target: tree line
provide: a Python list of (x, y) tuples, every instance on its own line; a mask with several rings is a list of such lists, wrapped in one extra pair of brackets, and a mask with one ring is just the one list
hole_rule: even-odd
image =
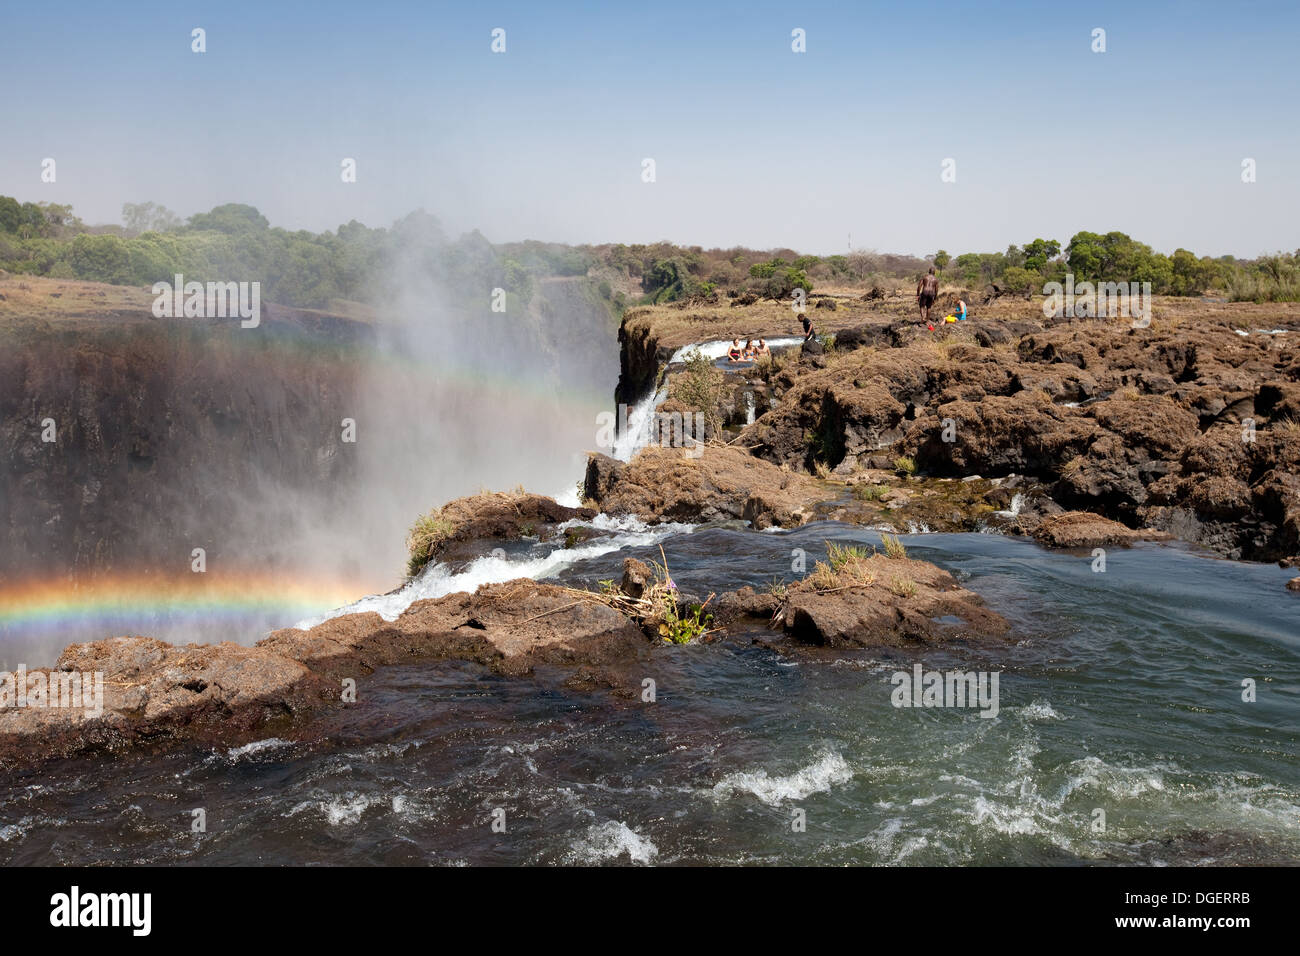
[(417, 210), (386, 228), (370, 228), (354, 220), (321, 234), (273, 227), (255, 207), (230, 203), (184, 219), (154, 202), (124, 204), (121, 226), (86, 226), (67, 205), (24, 202), (0, 195), (0, 271), (146, 287), (180, 273), (197, 281), (261, 281), (265, 300), (309, 308), (327, 308), (333, 300), (381, 302), (393, 263), (415, 258), (428, 273), (463, 285), (500, 287), (527, 304), (542, 280), (552, 277), (587, 277), (608, 306), (716, 298), (723, 293), (788, 298), (796, 288), (862, 288), (914, 278), (933, 264), (945, 282), (974, 289), (992, 285), (1009, 292), (1040, 293), (1044, 284), (1073, 274), (1076, 282), (1150, 282), (1154, 294), (1188, 296), (1217, 292), (1231, 300), (1300, 301), (1300, 250), (1250, 259), (1198, 256), (1182, 247), (1167, 256), (1121, 232), (1078, 232), (1065, 244), (1041, 237), (1002, 252), (949, 255), (944, 249), (924, 258), (859, 250), (840, 255), (814, 256), (792, 250), (712, 249), (668, 243), (572, 245), (531, 241), (493, 245), (477, 231), (449, 240), (435, 217)]

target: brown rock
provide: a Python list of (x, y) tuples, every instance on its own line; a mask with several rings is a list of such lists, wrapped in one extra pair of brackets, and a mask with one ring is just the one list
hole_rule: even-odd
[(275, 631), (258, 645), (332, 675), (371, 671), (379, 666), (417, 659), (459, 659), (475, 661), (507, 674), (528, 673), (536, 663), (591, 663), (632, 655), (646, 643), (630, 620), (604, 604), (585, 598), (566, 588), (525, 579), (481, 586), (474, 594), (459, 592), (438, 599), (415, 602), (392, 623), (373, 613), (348, 615), (332, 619), (306, 631), (290, 629)]
[(173, 645), (146, 637), (119, 637), (67, 647), (54, 668), (31, 672), (57, 676), (61, 672), (103, 675), (103, 698), (99, 714), (83, 707), (0, 708), (0, 764), (10, 765), (48, 758), (72, 756), (93, 749), (115, 749), (138, 740), (161, 741), (183, 738), (231, 743), (293, 727), (338, 688), (300, 663), (264, 649), (225, 642), (213, 645)]
[(621, 591), (629, 597), (636, 599), (641, 598), (654, 580), (654, 572), (646, 563), (635, 558), (628, 558), (624, 560), (622, 581), (620, 587)]
[(596, 454), (589, 458), (585, 494), (609, 514), (633, 514), (647, 521), (702, 521), (736, 519), (751, 521), (756, 527), (797, 526), (807, 520), (812, 504), (824, 496), (816, 484), (805, 476), (787, 472), (736, 447), (710, 446), (694, 449), (646, 447), (625, 465)]
[[(878, 554), (851, 562), (852, 573), (840, 573), (837, 580), (819, 580), (816, 573), (790, 586), (778, 619), (788, 634), (801, 642), (831, 647), (898, 647), (960, 639), (1004, 636), (1010, 626), (997, 614), (985, 608), (979, 596), (961, 587), (949, 573), (924, 561)], [(834, 586), (819, 590), (824, 583)]]
[(1119, 523), (1088, 512), (1075, 511), (1047, 517), (1040, 522), (1034, 534), (1035, 539), (1045, 546), (1055, 548), (1090, 548), (1105, 545), (1125, 545), (1142, 540), (1164, 540), (1170, 537), (1167, 533), (1153, 530), (1133, 530)]

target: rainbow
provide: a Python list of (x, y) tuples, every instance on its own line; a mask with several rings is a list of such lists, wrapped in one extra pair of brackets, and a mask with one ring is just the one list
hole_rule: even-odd
[[(160, 624), (178, 626), (195, 621), (237, 623), (255, 620), (278, 622), (278, 626), (290, 626), (304, 617), (344, 605), (378, 589), (370, 582), (292, 572), (192, 573), (176, 575), (139, 571), (96, 575), (90, 579), (39, 578), (0, 584), (0, 635), (102, 630), (101, 636), (132, 632)], [(231, 633), (231, 640), (248, 635)]]

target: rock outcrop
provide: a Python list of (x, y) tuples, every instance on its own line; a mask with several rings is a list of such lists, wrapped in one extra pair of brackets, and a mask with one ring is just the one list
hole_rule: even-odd
[(585, 497), (609, 515), (634, 515), (650, 522), (674, 521), (693, 522), (735, 519), (750, 521), (757, 530), (772, 526), (793, 527), (804, 523), (811, 515), (811, 506), (825, 496), (813, 480), (757, 458), (740, 448), (721, 446), (704, 446), (694, 449), (650, 447), (643, 449), (627, 464), (597, 453), (589, 457), (585, 483)]
[[(1294, 415), (1300, 408), (1300, 350), (1286, 337), (1239, 332), (1239, 318), (1207, 313), (1194, 324), (1156, 322), (1145, 330), (1107, 319), (1052, 323), (980, 319), (931, 334), (911, 323), (855, 326), (838, 336), (845, 344), (822, 369), (810, 361), (785, 363), (768, 381), (776, 404), (743, 432), (738, 442), (771, 462), (810, 471), (823, 465), (844, 476), (906, 456), (927, 476), (998, 478), (1016, 473), (1044, 487), (1064, 507), (1093, 511), (1131, 527), (1150, 526), (1207, 546), (1234, 558), (1300, 561), (1300, 449)], [(1300, 315), (1285, 320), (1300, 331)]]
[(652, 645), (634, 621), (606, 604), (566, 588), (521, 579), (415, 603), (391, 623), (373, 612), (333, 618), (309, 630), (277, 630), (253, 648), (235, 644), (175, 645), (145, 637), (120, 637), (69, 646), (52, 669), (31, 672), (43, 686), (62, 674), (102, 674), (104, 693), (97, 706), (0, 706), (0, 768), (12, 768), (46, 759), (115, 750), (131, 744), (176, 742), (236, 744), (265, 736), (292, 733), (327, 708), (344, 706), (343, 679), (358, 681), (380, 666), (448, 659), (475, 661), (507, 676), (525, 674), (541, 663), (596, 671), (633, 660)]
[(1166, 532), (1151, 530), (1133, 530), (1122, 524), (1088, 512), (1068, 512), (1044, 518), (1038, 525), (1033, 536), (1039, 543), (1051, 548), (1074, 549), (1116, 545), (1126, 545), (1145, 540), (1167, 540), (1172, 536)]
[(504, 493), (483, 492), (453, 500), (430, 514), (411, 534), (408, 544), (411, 553), (410, 572), (414, 573), (431, 560), (474, 556), (495, 542), (515, 540), (524, 537), (542, 536), (554, 531), (557, 525), (575, 519), (589, 520), (597, 514), (590, 508), (573, 508), (561, 505), (549, 497), (519, 491)]
[[(998, 638), (1006, 634), (1010, 625), (999, 615), (987, 609), (977, 595), (959, 585), (952, 575), (932, 564), (914, 559), (876, 554), (869, 557), (852, 558), (832, 572), (826, 564), (802, 580), (790, 585), (786, 594), (776, 605), (774, 621), (797, 641), (828, 647), (905, 647), (953, 641)], [(750, 606), (760, 615), (767, 608), (753, 596), (732, 596), (726, 606)]]

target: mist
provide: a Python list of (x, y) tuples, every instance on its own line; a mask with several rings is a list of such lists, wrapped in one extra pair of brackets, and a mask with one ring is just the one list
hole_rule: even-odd
[[(526, 296), (507, 294), (493, 311), (493, 290), (504, 286), (499, 251), (477, 234), (451, 243), (423, 216), (403, 227), (396, 249), (372, 274), (370, 321), (322, 320), (301, 310), (272, 310), (257, 330), (193, 319), (143, 321), (124, 330), (99, 323), (82, 332), (67, 355), (38, 339), (0, 402), (0, 426), (11, 454), (2, 479), (11, 531), (0, 559), (0, 600), (22, 612), (25, 589), (43, 588), (41, 602), (70, 607), (44, 620), (0, 620), (0, 657), (34, 667), (52, 663), (64, 645), (122, 634), (143, 634), (175, 642), (256, 641), (269, 631), (404, 582), (407, 532), (418, 516), (464, 494), (521, 487), (550, 496), (572, 495), (595, 439), (597, 412), (610, 406), (618, 369), (617, 324), (609, 311), (582, 294), (585, 277), (545, 278)], [(41, 446), (29, 425), (49, 412), (64, 426), (59, 446)], [(195, 547), (204, 551), (203, 574), (192, 566)]]

